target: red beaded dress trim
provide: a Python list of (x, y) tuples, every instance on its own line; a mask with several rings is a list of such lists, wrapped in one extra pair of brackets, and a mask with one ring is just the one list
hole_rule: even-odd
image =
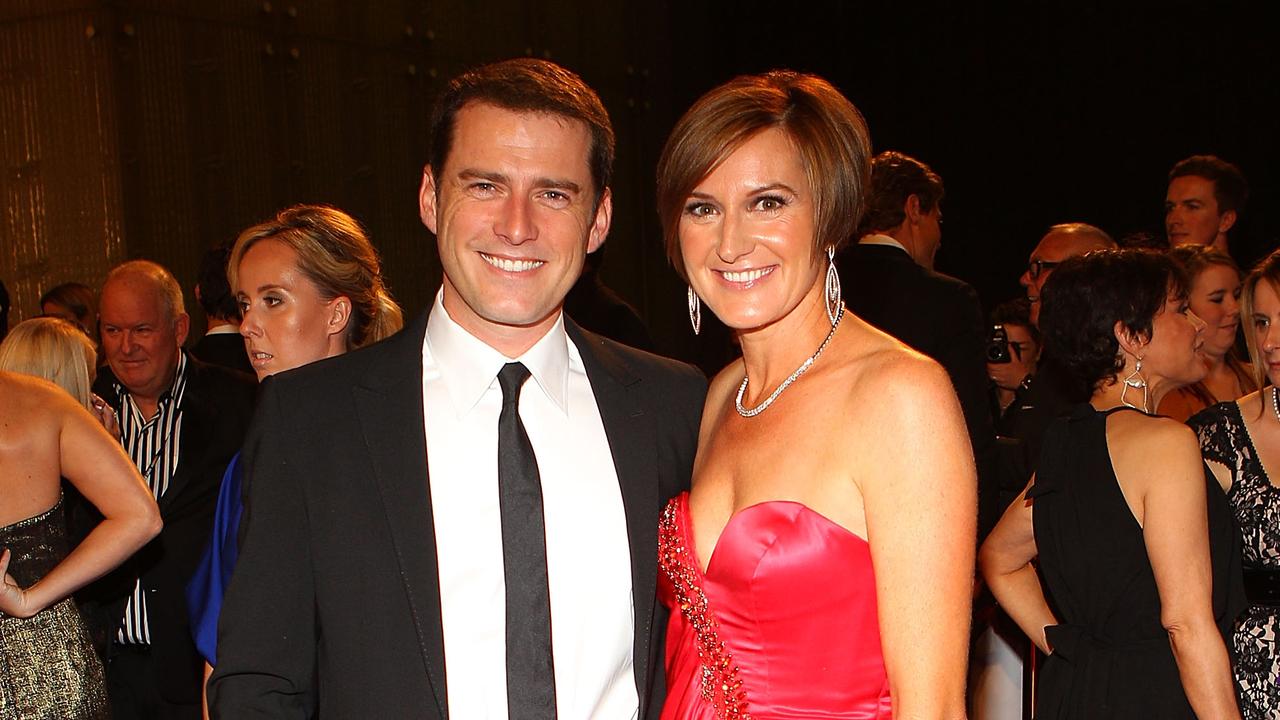
[(665, 508), (659, 524), (659, 565), (670, 581), (680, 609), (694, 631), (702, 672), (701, 692), (704, 699), (711, 703), (717, 718), (728, 720), (751, 720), (745, 690), (738, 676), (739, 669), (718, 633), (718, 626), (700, 582), (701, 573), (682, 529), (677, 521), (677, 510), (681, 497), (672, 499)]

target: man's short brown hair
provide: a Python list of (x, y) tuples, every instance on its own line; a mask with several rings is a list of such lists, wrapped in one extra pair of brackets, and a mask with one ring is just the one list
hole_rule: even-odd
[(434, 105), (430, 128), (430, 164), (437, 176), (442, 171), (452, 145), (457, 112), (470, 103), (482, 103), (517, 112), (548, 113), (584, 123), (590, 131), (591, 139), (588, 161), (597, 204), (610, 183), (614, 159), (615, 138), (608, 114), (599, 97), (577, 74), (549, 61), (531, 58), (516, 58), (474, 68), (452, 79)]

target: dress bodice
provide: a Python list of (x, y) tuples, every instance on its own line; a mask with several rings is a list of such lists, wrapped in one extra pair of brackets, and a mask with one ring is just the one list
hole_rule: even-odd
[(664, 513), (659, 533), (660, 599), (673, 610), (667, 636), (668, 697), (662, 718), (885, 718), (892, 717), (888, 685), (881, 649), (873, 569), (868, 542), (800, 503), (773, 500), (735, 512), (722, 533), (704, 573), (696, 556), (688, 514), (687, 493), (672, 499)]
[[(26, 720), (106, 720), (110, 715), (102, 665), (93, 648), (79, 612), (72, 598), (66, 597), (27, 619), (0, 615), (0, 718), (22, 718)], [(28, 587), (42, 578), (59, 563), (68, 552), (63, 503), (60, 499), (53, 507), (38, 515), (0, 528), (0, 547), (7, 547), (12, 553), (8, 571), (20, 587)]]
[(1243, 536), (1242, 554), (1245, 565), (1252, 568), (1280, 569), (1280, 488), (1273, 485), (1264, 468), (1246, 426), (1238, 404), (1234, 401), (1214, 405), (1193, 416), (1188, 423), (1198, 434), (1204, 459), (1219, 463), (1227, 468), (1233, 481), (1227, 494)]
[(61, 497), (53, 507), (37, 515), (0, 528), (0, 548), (7, 548), (12, 552), (8, 571), (20, 587), (28, 587), (40, 579), (67, 554), (67, 536)]

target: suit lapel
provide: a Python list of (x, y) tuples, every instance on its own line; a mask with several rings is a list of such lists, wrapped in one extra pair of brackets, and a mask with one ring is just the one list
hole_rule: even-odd
[(423, 410), (421, 350), (428, 316), (424, 313), (414, 325), (387, 342), (386, 350), (370, 368), (368, 383), (352, 388), (359, 422), (374, 471), (375, 482), (383, 504), (430, 685), (437, 701), (441, 717), (448, 716), (438, 568), (427, 466)]
[(566, 318), (566, 330), (580, 353), (596, 400), (610, 448), (623, 499), (631, 556), (634, 615), (633, 663), (640, 703), (639, 717), (646, 717), (647, 710), (650, 648), (656, 599), (657, 557), (657, 520), (660, 508), (658, 468), (654, 460), (656, 453), (653, 418), (645, 416), (641, 401), (641, 378), (632, 371), (625, 359), (597, 336), (586, 333)]
[(195, 359), (188, 355), (186, 373), (186, 387), (183, 393), (181, 410), (182, 416), (182, 425), (179, 439), (179, 462), (168, 482), (167, 488), (157, 503), (163, 517), (167, 516), (169, 508), (182, 494), (183, 490), (190, 481), (197, 468), (203, 468), (208, 464), (204, 456), (211, 451), (210, 435), (213, 431), (210, 413), (214, 410), (204, 398), (204, 377)]

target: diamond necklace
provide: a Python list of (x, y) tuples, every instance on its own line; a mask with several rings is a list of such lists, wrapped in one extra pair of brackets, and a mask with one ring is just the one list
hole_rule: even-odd
[(1278, 421), (1280, 421), (1280, 387), (1273, 385), (1272, 397), (1273, 403), (1273, 409)]
[(788, 377), (760, 404), (754, 408), (749, 409), (744, 406), (742, 400), (750, 378), (745, 376), (740, 386), (735, 402), (736, 410), (741, 417), (750, 418), (760, 414), (772, 404), (780, 395), (787, 388), (810, 368), (829, 344), (835, 333), (846, 309), (841, 305), (829, 333), (815, 352), (808, 358)]

